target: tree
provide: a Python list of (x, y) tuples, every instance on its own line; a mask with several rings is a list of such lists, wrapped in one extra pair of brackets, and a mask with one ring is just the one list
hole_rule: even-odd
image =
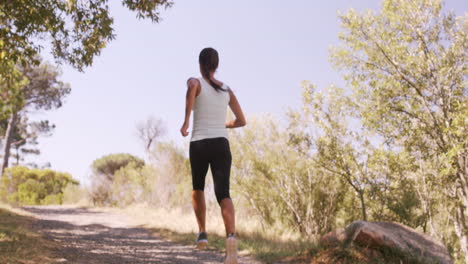
[(367, 221), (366, 191), (372, 176), (372, 172), (368, 168), (370, 155), (374, 150), (368, 139), (360, 133), (357, 133), (349, 128), (350, 119), (349, 110), (349, 98), (343, 95), (343, 90), (333, 86), (328, 89), (326, 94), (314, 91), (316, 87), (306, 82), (302, 84), (304, 89), (303, 98), (303, 113), (290, 113), (290, 117), (298, 116), (302, 117), (300, 121), (293, 121), (290, 127), (294, 141), (297, 145), (298, 136), (294, 135), (293, 124), (299, 123), (303, 125), (298, 129), (303, 129), (303, 126), (314, 126), (316, 132), (308, 135), (308, 142), (311, 142), (309, 151), (312, 152), (311, 158), (317, 166), (345, 180), (357, 194), (360, 201), (361, 211), (361, 219)]
[(142, 121), (137, 124), (137, 134), (139, 138), (143, 143), (147, 152), (150, 153), (151, 147), (155, 142), (158, 139), (166, 133), (166, 128), (162, 120), (153, 116), (149, 116), (146, 120)]
[(190, 203), (180, 203), (192, 189), (190, 173), (190, 164), (184, 150), (179, 146), (173, 142), (158, 142), (154, 147), (149, 154), (151, 163), (145, 176), (147, 183), (145, 187), (146, 199), (149, 203), (162, 207), (169, 207), (178, 206), (185, 208)]
[(56, 125), (50, 124), (48, 120), (39, 121), (35, 121), (29, 122), (27, 116), (23, 115), (17, 124), (11, 145), (15, 152), (11, 156), (15, 161), (15, 166), (19, 166), (20, 161), (24, 161), (24, 155), (38, 155), (42, 152), (36, 146), (39, 144), (38, 141), (39, 136), (50, 136)]
[(336, 67), (344, 71), (344, 76), (354, 91), (355, 110), (365, 126), (381, 135), (385, 140), (415, 156), (433, 164), (439, 164), (434, 184), (444, 195), (443, 203), (449, 210), (454, 229), (459, 241), (459, 247), (465, 256), (465, 260), (468, 264), (468, 223), (467, 219), (468, 197), (468, 99), (468, 87), (466, 77), (468, 71), (467, 58), (468, 42), (467, 35), (453, 13), (442, 14), (442, 0), (384, 0), (381, 13), (368, 12), (360, 14), (353, 10), (339, 16), (344, 30), (340, 37), (343, 44), (332, 51), (332, 59)]
[[(125, 184), (128, 184), (126, 175), (134, 176), (134, 170), (139, 170), (143, 168), (145, 164), (143, 160), (130, 154), (120, 153), (122, 154), (112, 154), (104, 156), (96, 160), (92, 163), (91, 186), (92, 187), (91, 194), (92, 201), (96, 204), (108, 204), (115, 205), (119, 201), (113, 198), (113, 193), (116, 188), (125, 188)], [(117, 184), (121, 183), (123, 186), (116, 186), (116, 176), (121, 176), (117, 178)], [(139, 177), (132, 177), (138, 180)]]
[[(11, 158), (15, 159), (15, 166), (19, 166), (20, 161), (24, 161), (24, 155), (40, 155), (40, 150), (36, 147), (38, 144), (38, 140), (39, 136), (49, 136), (52, 132), (56, 125), (51, 124), (46, 120), (38, 121), (34, 121), (30, 122), (26, 115), (22, 115), (20, 120), (18, 120), (17, 124), (13, 131), (11, 146), (14, 149), (15, 153), (11, 154)], [(8, 125), (8, 121), (8, 119), (0, 120), (0, 135), (4, 135)], [(0, 138), (0, 149), (3, 149), (2, 138)]]
[[(80, 71), (92, 64), (94, 57), (100, 53), (107, 43), (115, 38), (113, 27), (113, 19), (109, 13), (108, 0), (90, 0), (86, 1), (72, 0), (40, 0), (36, 1), (10, 0), (0, 2), (0, 118), (10, 116), (14, 109), (21, 108), (23, 98), (20, 90), (27, 81), (17, 69), (17, 65), (39, 64), (38, 55), (42, 49), (44, 41), (50, 43), (51, 51), (57, 62), (69, 63)], [(140, 19), (147, 18), (154, 22), (160, 22), (160, 9), (172, 7), (172, 0), (121, 0), (122, 4), (130, 10), (135, 12)]]
[(18, 67), (23, 76), (28, 79), (28, 83), (19, 89), (20, 93), (21, 93), (22, 103), (13, 108), (10, 115), (5, 133), (2, 153), (3, 155), (3, 160), (0, 175), (2, 175), (9, 162), (11, 148), (15, 131), (22, 115), (26, 115), (30, 110), (48, 110), (61, 107), (64, 98), (70, 93), (70, 89), (69, 85), (59, 80), (60, 72), (57, 68), (46, 63), (37, 66), (29, 64)]
[[(41, 42), (37, 41), (38, 37), (51, 42), (53, 56), (60, 62), (66, 62), (79, 69), (92, 64), (94, 56), (98, 55), (108, 42), (114, 39), (113, 20), (109, 13), (108, 0), (93, 0), (85, 1), (71, 0), (67, 1), (57, 0), (47, 1), (43, 0), (31, 1), (14, 0), (12, 1), (1, 1), (0, 6), (0, 21), (2, 25), (0, 29), (0, 50), (1, 64), (22, 62), (31, 63), (42, 48)], [(147, 18), (154, 22), (160, 22), (160, 8), (169, 8), (173, 3), (169, 0), (121, 0), (122, 4), (129, 9), (136, 12), (138, 18)]]
[(263, 116), (257, 119), (251, 117), (250, 126), (240, 131), (231, 131), (231, 136), (237, 138), (231, 144), (234, 155), (232, 173), (233, 191), (239, 193), (256, 214), (260, 216), (264, 225), (272, 225), (281, 223), (298, 231), (304, 235), (316, 237), (329, 231), (335, 227), (336, 217), (341, 207), (345, 192), (344, 183), (340, 182), (339, 178), (324, 170), (317, 169), (309, 155), (297, 150), (289, 140), (289, 130), (282, 128), (278, 121), (268, 116)]

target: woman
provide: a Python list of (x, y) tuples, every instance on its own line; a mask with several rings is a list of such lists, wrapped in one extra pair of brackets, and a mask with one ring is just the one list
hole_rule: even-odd
[[(199, 58), (200, 70), (202, 77), (189, 79), (186, 97), (185, 120), (180, 131), (184, 137), (188, 135), (191, 111), (194, 110), (194, 119), (189, 153), (192, 172), (192, 181), (193, 185), (192, 202), (199, 228), (199, 232), (196, 240), (198, 249), (205, 249), (208, 243), (205, 225), (206, 211), (204, 192), (205, 178), (210, 165), (213, 178), (216, 198), (220, 206), (226, 232), (226, 264), (237, 264), (237, 240), (235, 234), (235, 220), (234, 207), (229, 192), (229, 183), (231, 163), (231, 155), (228, 138), (227, 128), (235, 128), (245, 126), (246, 121), (238, 101), (230, 88), (213, 77), (218, 66), (219, 60), (217, 51), (212, 48), (206, 48), (201, 51)], [(226, 122), (226, 114), (228, 104), (235, 116), (235, 120)]]

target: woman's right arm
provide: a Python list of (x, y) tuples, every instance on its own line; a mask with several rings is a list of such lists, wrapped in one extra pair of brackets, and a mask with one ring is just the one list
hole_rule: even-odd
[(188, 85), (186, 96), (185, 117), (184, 122), (181, 129), (180, 130), (181, 134), (185, 137), (189, 134), (187, 130), (188, 130), (190, 122), (190, 117), (193, 106), (195, 101), (195, 97), (199, 94), (200, 86), (200, 84), (198, 80), (194, 78), (190, 78), (187, 82), (187, 87)]
[(228, 90), (230, 97), (229, 105), (231, 109), (235, 116), (235, 120), (229, 121), (226, 124), (226, 128), (233, 128), (242, 127), (246, 125), (246, 120), (240, 105), (236, 97), (231, 89)]

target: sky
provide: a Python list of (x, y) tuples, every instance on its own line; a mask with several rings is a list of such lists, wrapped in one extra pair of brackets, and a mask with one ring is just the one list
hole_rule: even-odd
[[(378, 11), (381, 0), (345, 0), (323, 1), (298, 0), (292, 1), (266, 0), (244, 0), (230, 1), (208, 0), (191, 1), (177, 0), (172, 8), (161, 11), (162, 21), (156, 24), (146, 20), (137, 20), (136, 14), (121, 6), (121, 1), (109, 1), (117, 37), (96, 57), (92, 66), (81, 72), (67, 65), (62, 65), (62, 80), (70, 84), (72, 92), (66, 99), (63, 107), (57, 110), (35, 113), (33, 119), (48, 119), (57, 126), (51, 137), (40, 139), (41, 156), (31, 159), (40, 165), (50, 161), (52, 169), (71, 173), (74, 178), (86, 184), (93, 160), (112, 153), (130, 153), (144, 158), (144, 148), (136, 134), (136, 124), (152, 115), (164, 120), (168, 133), (162, 140), (173, 141), (182, 146), (188, 145), (189, 137), (183, 138), (179, 132), (184, 116), (186, 81), (189, 77), (199, 77), (198, 54), (204, 47), (212, 47), (218, 50), (221, 62), (215, 77), (230, 86), (235, 93), (247, 117), (269, 113), (281, 118), (288, 108), (299, 108), (301, 104), (301, 81), (306, 80), (323, 87), (333, 84), (344, 86), (338, 71), (332, 68), (328, 60), (330, 47), (339, 44), (338, 37), (340, 30), (337, 11), (373, 9)], [(459, 15), (467, 11), (468, 3), (463, 0), (445, 0), (445, 10), (452, 10)], [(45, 52), (42, 57), (53, 62), (51, 55)]]

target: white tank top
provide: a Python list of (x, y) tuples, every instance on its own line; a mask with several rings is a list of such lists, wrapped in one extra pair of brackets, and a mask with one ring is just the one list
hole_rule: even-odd
[[(203, 78), (198, 78), (201, 86), (200, 94), (196, 97), (193, 109), (194, 113), (193, 125), (191, 141), (195, 141), (203, 139), (222, 137), (228, 138), (228, 133), (226, 127), (226, 118), (227, 108), (230, 98), (229, 93), (224, 91), (217, 91)], [(222, 88), (229, 89), (227, 85), (223, 84)]]

